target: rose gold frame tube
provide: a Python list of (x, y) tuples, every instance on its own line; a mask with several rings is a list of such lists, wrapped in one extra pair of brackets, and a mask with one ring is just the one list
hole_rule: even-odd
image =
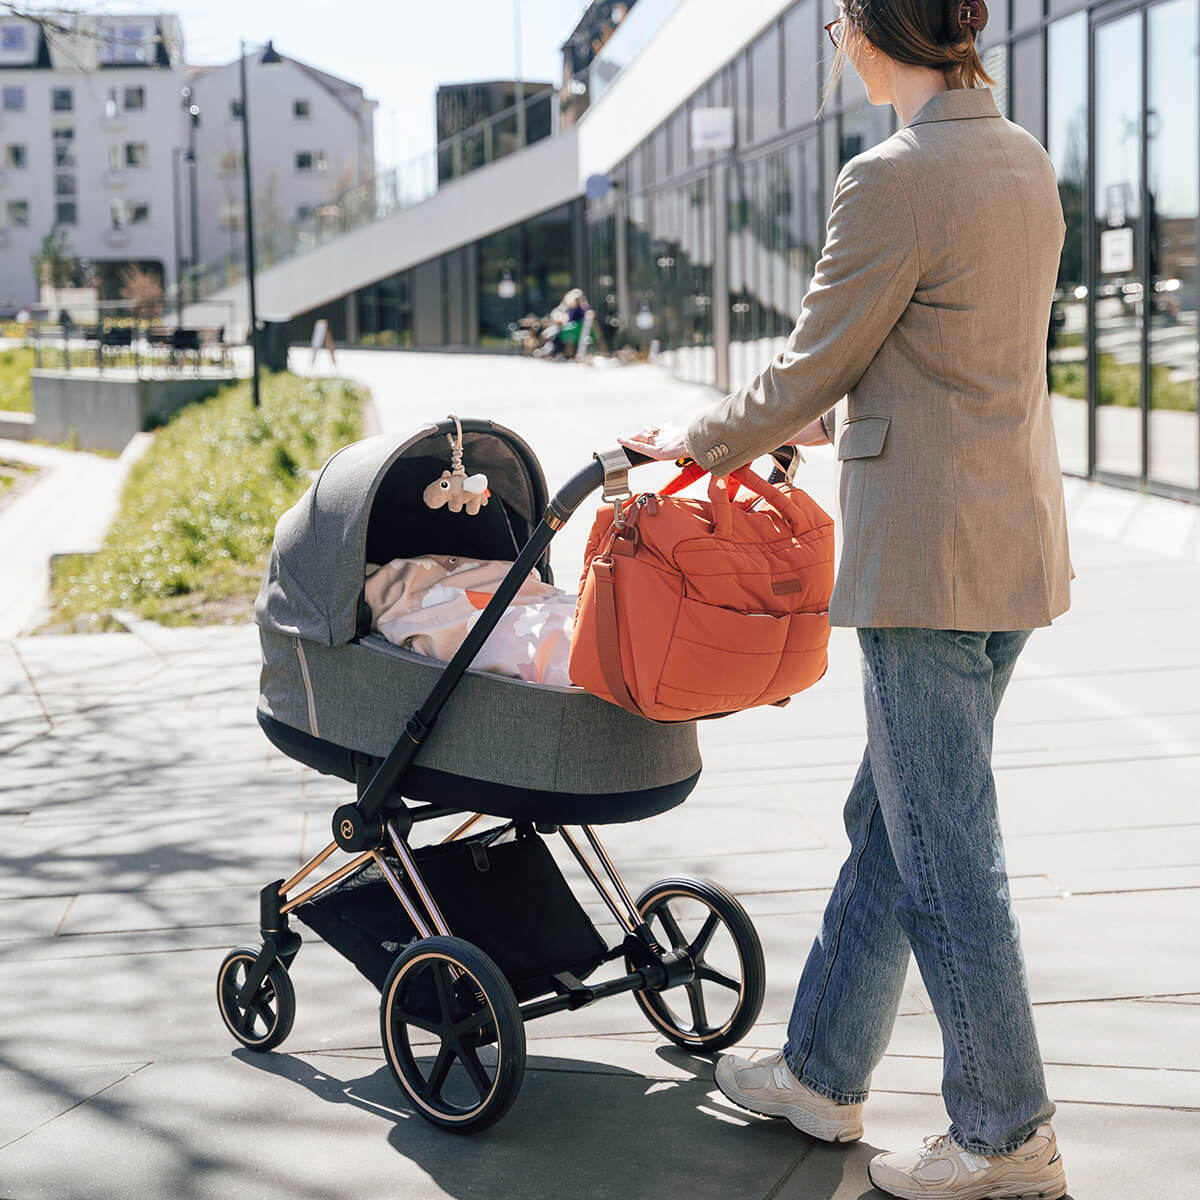
[(307, 900), (348, 875), (372, 857), (372, 852), (368, 851), (359, 855), (354, 859), (336, 870), (319, 883), (311, 887), (292, 900), (280, 906), (280, 914), (285, 915)]
[(331, 842), (328, 846), (308, 861), (298, 872), (285, 882), (281, 884), (278, 890), (279, 897), (283, 897), (326, 860), (337, 848), (337, 842)]
[(577, 860), (619, 923), (627, 932), (632, 933), (635, 927), (628, 915), (622, 912), (620, 908), (576, 841), (568, 832), (565, 827), (560, 825), (559, 832)]
[(453, 936), (441, 912), (420, 875), (414, 860), (407, 846), (397, 833), (393, 822), (388, 821), (386, 827), (389, 837), (409, 879), (420, 897), (438, 933), (447, 936)]
[(409, 897), (400, 880), (379, 852), (375, 851), (373, 855), (378, 866), (392, 888), (413, 924), (424, 939), (433, 935), (433, 930), (419, 912)]
[(619, 896), (626, 905), (631, 918), (635, 926), (641, 922), (641, 915), (638, 911), (636, 904), (626, 887), (615, 867), (590, 825), (580, 826), (601, 863)]
[(446, 844), (454, 841), (471, 829), (483, 818), (485, 814), (475, 814), (442, 840), (441, 844)]

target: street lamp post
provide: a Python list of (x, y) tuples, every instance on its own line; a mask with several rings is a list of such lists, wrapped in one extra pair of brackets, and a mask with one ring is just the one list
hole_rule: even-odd
[(181, 100), (187, 122), (188, 145), (183, 157), (189, 166), (189, 201), (190, 253), (188, 261), (190, 280), (189, 299), (194, 304), (197, 299), (197, 269), (199, 265), (198, 236), (197, 163), (195, 146), (196, 130), (200, 122), (200, 107), (195, 103), (193, 89), (186, 85), (181, 91)]
[(178, 328), (182, 323), (183, 283), (183, 265), (180, 208), (179, 165), (182, 152), (180, 147), (172, 147), (172, 182), (175, 260), (176, 274), (175, 278), (176, 324)]

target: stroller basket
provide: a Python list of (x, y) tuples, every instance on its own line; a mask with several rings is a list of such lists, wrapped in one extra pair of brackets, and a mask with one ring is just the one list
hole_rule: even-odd
[[(597, 931), (570, 890), (542, 839), (528, 825), (517, 828), (515, 840), (499, 840), (495, 830), (453, 842), (418, 848), (412, 852), (421, 874), (454, 934), (482, 948), (503, 971), (521, 1002), (554, 991), (553, 975), (566, 971), (582, 980), (604, 960), (606, 948)], [(379, 868), (371, 862), (329, 890), (295, 910), (297, 916), (353, 964), (381, 991), (398, 953), (420, 936)], [(398, 860), (390, 859), (393, 869), (400, 873)]]

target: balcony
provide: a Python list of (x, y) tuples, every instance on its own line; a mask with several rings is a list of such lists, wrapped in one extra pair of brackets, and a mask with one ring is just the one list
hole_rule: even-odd
[(127, 230), (122, 227), (111, 227), (105, 232), (104, 239), (106, 244), (113, 247), (120, 247), (127, 246), (129, 242), (129, 236)]
[(105, 171), (104, 178), (104, 185), (109, 188), (118, 189), (123, 188), (126, 183), (126, 174), (124, 170), (119, 168), (109, 168)]

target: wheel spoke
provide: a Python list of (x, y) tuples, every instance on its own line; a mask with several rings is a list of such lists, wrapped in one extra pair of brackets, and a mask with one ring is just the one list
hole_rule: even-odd
[(742, 986), (740, 982), (705, 964), (700, 964), (697, 969), (696, 974), (697, 979), (707, 982), (735, 991), (740, 991)]
[(713, 935), (721, 922), (718, 914), (714, 910), (706, 919), (698, 935), (688, 947), (688, 953), (695, 960), (701, 959), (712, 939)]
[(485, 1101), (492, 1089), (492, 1081), (487, 1075), (475, 1049), (468, 1046), (462, 1048), (459, 1054), (460, 1059), (478, 1093), (480, 1102)]
[(447, 1044), (442, 1044), (425, 1084), (424, 1091), (425, 1097), (438, 1102), (442, 1099), (441, 1092), (456, 1054)]
[(688, 994), (693, 1020), (694, 1031), (698, 1034), (702, 1034), (708, 1030), (707, 1012), (702, 989), (699, 983), (694, 982), (684, 985)]
[(405, 1024), (422, 1030), (433, 1035), (441, 1035), (445, 1025), (427, 1016), (423, 1016), (393, 1007), (391, 1011), (391, 1019), (394, 1024)]
[(247, 1012), (248, 1014), (255, 1014), (262, 1019), (264, 1026), (264, 1032), (269, 1031), (274, 1021), (274, 1012), (267, 1003), (261, 1000), (257, 1000), (249, 1006)]
[(430, 968), (433, 974), (436, 992), (441, 1015), (441, 1023), (440, 1028), (444, 1029), (453, 1025), (453, 990), (446, 964), (439, 962), (433, 964)]
[(667, 932), (673, 949), (680, 949), (685, 947), (687, 943), (679, 924), (669, 907), (669, 902), (664, 902), (662, 906), (656, 913)]

